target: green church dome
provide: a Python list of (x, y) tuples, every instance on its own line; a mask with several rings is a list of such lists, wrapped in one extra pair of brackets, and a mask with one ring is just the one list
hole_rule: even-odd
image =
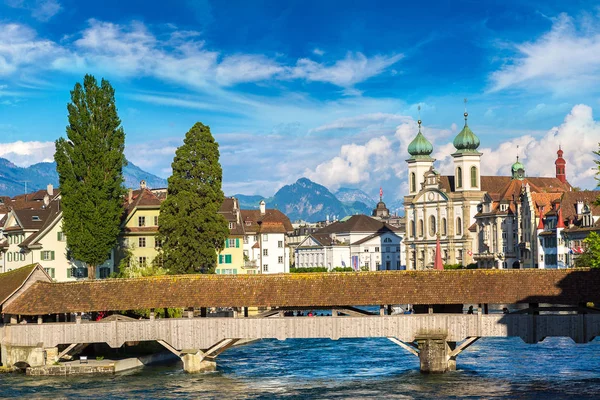
[(413, 141), (409, 144), (408, 149), (409, 154), (415, 158), (420, 158), (429, 157), (433, 151), (433, 147), (431, 143), (424, 136), (421, 132), (421, 120), (418, 121), (419, 126), (419, 130), (417, 135)]
[(517, 160), (512, 166), (512, 170), (513, 172), (517, 172), (519, 169), (524, 170), (524, 165)]
[(455, 138), (453, 142), (454, 146), (458, 152), (476, 152), (476, 151), (480, 144), (480, 140), (471, 130), (467, 125), (467, 121), (468, 113), (464, 112), (465, 120), (465, 126), (461, 131)]

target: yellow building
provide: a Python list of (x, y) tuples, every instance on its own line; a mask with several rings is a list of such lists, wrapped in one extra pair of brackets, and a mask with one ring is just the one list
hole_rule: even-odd
[(158, 218), (160, 211), (160, 207), (162, 200), (157, 193), (146, 188), (145, 182), (142, 181), (138, 190), (130, 190), (127, 196), (125, 206), (126, 212), (121, 231), (120, 238), (120, 247), (118, 264), (130, 251), (130, 265), (136, 265), (140, 266), (149, 265), (153, 262), (158, 253), (158, 249), (161, 245), (157, 241), (156, 235), (158, 234)]
[(256, 269), (248, 269), (244, 268), (245, 264), (243, 246), (244, 232), (244, 228), (241, 222), (241, 215), (237, 199), (233, 198), (225, 198), (225, 199), (218, 213), (223, 215), (227, 221), (230, 233), (228, 238), (225, 242), (225, 248), (218, 254), (216, 272), (218, 274), (239, 274), (256, 273)]

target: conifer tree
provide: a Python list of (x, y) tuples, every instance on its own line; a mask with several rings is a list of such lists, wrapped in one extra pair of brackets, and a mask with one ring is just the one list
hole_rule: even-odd
[(109, 82), (103, 79), (99, 87), (94, 76), (86, 75), (82, 85), (78, 82), (71, 93), (71, 101), (67, 106), (69, 124), (66, 128), (67, 138), (59, 138), (56, 142), (55, 160), (57, 165), (62, 202), (63, 222), (62, 228), (66, 235), (68, 248), (73, 259), (85, 262), (88, 267), (88, 277), (94, 279), (96, 275), (96, 267), (105, 262), (117, 242), (123, 210), (122, 197), (125, 193), (123, 186), (123, 168), (126, 164), (124, 153), (125, 134), (116, 110), (114, 91)]
[(219, 160), (218, 143), (214, 140), (209, 127), (197, 122), (186, 134), (183, 145), (178, 148), (172, 165), (172, 174), (168, 181), (168, 191), (166, 199), (161, 206), (159, 220), (159, 236), (162, 243), (162, 255), (165, 267), (173, 274), (214, 273), (218, 253), (222, 250), (229, 233), (227, 222), (218, 211), (224, 199), (224, 195), (221, 188), (222, 182), (222, 170)]

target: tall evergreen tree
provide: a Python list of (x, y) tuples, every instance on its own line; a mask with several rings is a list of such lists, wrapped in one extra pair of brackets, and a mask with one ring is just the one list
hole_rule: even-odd
[(159, 232), (162, 243), (162, 255), (165, 267), (173, 274), (206, 273), (213, 273), (216, 266), (217, 253), (221, 251), (229, 234), (227, 222), (218, 211), (225, 197), (221, 189), (222, 181), (222, 170), (219, 160), (218, 143), (214, 140), (209, 127), (197, 122), (187, 133), (182, 146), (178, 148), (172, 165), (173, 172), (168, 181), (168, 194), (161, 206), (159, 221)]
[(71, 103), (67, 104), (69, 124), (66, 128), (67, 138), (59, 138), (56, 142), (55, 160), (57, 164), (62, 201), (63, 221), (63, 229), (67, 238), (67, 245), (73, 258), (85, 262), (88, 267), (88, 276), (94, 280), (96, 273), (96, 267), (106, 261), (110, 252), (117, 243), (123, 209), (124, 181), (122, 171), (126, 163), (124, 152), (125, 135), (115, 105), (114, 91), (109, 82), (103, 79), (99, 87), (94, 76), (85, 75), (83, 85), (77, 83), (71, 93)]

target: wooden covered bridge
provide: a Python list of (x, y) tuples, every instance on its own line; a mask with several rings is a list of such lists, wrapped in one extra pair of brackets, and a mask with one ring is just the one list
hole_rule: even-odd
[[(185, 371), (192, 372), (213, 368), (216, 356), (242, 339), (330, 338), (385, 337), (419, 357), (423, 372), (444, 372), (455, 368), (457, 355), (480, 337), (520, 337), (528, 343), (536, 343), (550, 336), (571, 337), (576, 343), (587, 343), (600, 333), (600, 316), (597, 310), (586, 305), (591, 302), (600, 303), (600, 271), (583, 269), (571, 270), (493, 270), (405, 271), (260, 275), (193, 275), (53, 283), (39, 265), (32, 265), (0, 275), (0, 309), (3, 315), (3, 324), (0, 329), (2, 362), (5, 366), (18, 361), (42, 362), (31, 354), (52, 350), (59, 358), (85, 344), (106, 343), (115, 349), (130, 341), (156, 341), (183, 359)], [(155, 318), (152, 311), (149, 319), (82, 321), (82, 313), (165, 308), (181, 308), (187, 311), (184, 318)], [(519, 312), (508, 314), (488, 313), (489, 305), (525, 304)], [(290, 310), (332, 310), (323, 317), (287, 317)], [(392, 313), (392, 305), (410, 304), (424, 312), (409, 315)], [(227, 308), (233, 310), (233, 317), (207, 317), (209, 308)], [(463, 305), (475, 305), (475, 314), (463, 314)], [(378, 312), (367, 312), (358, 306), (377, 306)], [(256, 316), (247, 314), (250, 307), (264, 311)]]

